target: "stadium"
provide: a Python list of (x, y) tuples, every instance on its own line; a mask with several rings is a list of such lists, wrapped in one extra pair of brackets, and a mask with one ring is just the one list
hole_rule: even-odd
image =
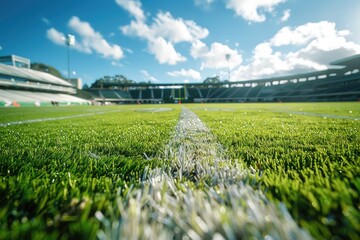
[(0, 58), (1, 62), (11, 64), (0, 64), (0, 102), (1, 106), (19, 105), (45, 105), (55, 102), (65, 104), (87, 104), (91, 101), (102, 103), (176, 103), (181, 102), (185, 103), (240, 102), (311, 102), (334, 101), (358, 101), (360, 97), (360, 55), (356, 55), (329, 63), (332, 67), (326, 70), (287, 76), (253, 80), (237, 81), (226, 81), (215, 83), (185, 83), (165, 84), (143, 83), (117, 83), (113, 81), (96, 81), (91, 88), (82, 91), (81, 87), (48, 73), (37, 71), (30, 69), (30, 60), (13, 55)]
[(89, 101), (76, 97), (77, 89), (73, 84), (61, 78), (55, 76), (49, 73), (30, 69), (30, 60), (16, 55), (6, 56), (0, 57), (0, 106), (40, 106), (54, 104), (85, 104)]
[(233, 239), (359, 239), (360, 147), (360, 71), (360, 54), (330, 63), (333, 67), (323, 71), (248, 81), (200, 83), (156, 84), (97, 80), (88, 89), (82, 89), (78, 79), (68, 81), (64, 78), (30, 68), (30, 59), (12, 55), (0, 58), (0, 90), (0, 239)]
[(322, 71), (272, 78), (254, 80), (230, 82), (226, 81), (218, 83), (207, 84), (203, 83), (181, 84), (119, 84), (109, 81), (100, 82), (87, 91), (94, 95), (95, 100), (120, 103), (129, 103), (133, 102), (152, 103), (197, 102), (276, 102), (281, 101), (285, 102), (328, 101), (357, 101), (360, 97), (360, 55), (356, 55), (351, 57), (339, 60), (332, 63), (333, 68)]
[(198, 0), (176, 1), (114, 0), (104, 1), (19, 1), (0, 0), (1, 17), (0, 48), (0, 239), (61, 240), (248, 240), (360, 240), (360, 1), (262, 0)]

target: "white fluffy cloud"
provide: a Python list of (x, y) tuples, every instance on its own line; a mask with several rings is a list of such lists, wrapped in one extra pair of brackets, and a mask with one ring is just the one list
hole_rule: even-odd
[[(243, 65), (234, 71), (235, 79), (239, 80), (244, 79), (253, 79), (267, 77), (271, 77), (276, 75), (293, 74), (301, 72), (305, 72), (323, 70), (327, 68), (329, 63), (335, 60), (355, 54), (360, 53), (360, 45), (345, 39), (351, 33), (347, 30), (337, 30), (335, 23), (323, 21), (316, 23), (308, 23), (295, 28), (287, 27), (282, 28), (279, 32), (274, 35), (270, 40), (257, 45), (253, 52), (253, 55), (248, 65)], [(284, 49), (293, 49), (287, 52), (279, 50)]]
[[(174, 65), (180, 62), (186, 61), (186, 58), (176, 51), (175, 44), (183, 42), (188, 42), (190, 43), (206, 37), (209, 33), (207, 29), (199, 26), (193, 21), (180, 18), (175, 18), (168, 12), (159, 12), (153, 20), (152, 24), (146, 24), (145, 19), (137, 18), (133, 13), (128, 11), (135, 16), (136, 20), (134, 20), (128, 25), (120, 27), (120, 29), (125, 35), (138, 37), (147, 41), (148, 43), (148, 51), (153, 54), (160, 64), (165, 64)], [(124, 7), (125, 11), (129, 9)]]
[(144, 39), (149, 39), (153, 38), (153, 34), (151, 30), (147, 24), (141, 21), (130, 21), (132, 22), (128, 25), (120, 27), (120, 31), (121, 30), (123, 34), (130, 36), (135, 36)]
[(54, 43), (58, 45), (65, 45), (65, 35), (62, 33), (53, 28), (49, 28), (51, 29), (48, 29), (46, 34), (47, 38), (53, 42)]
[(309, 23), (299, 26), (295, 28), (287, 27), (282, 28), (270, 41), (271, 44), (275, 46), (292, 45), (301, 45), (305, 44), (314, 39), (323, 39), (332, 40), (337, 38), (337, 36), (345, 36), (350, 32), (344, 31), (337, 31), (336, 28), (335, 23), (324, 21), (315, 23)]
[[(95, 31), (89, 23), (81, 20), (75, 16), (69, 20), (68, 25), (77, 35), (77, 44), (73, 47), (79, 51), (84, 52), (90, 54), (94, 52), (101, 55), (106, 58), (118, 60), (124, 57), (123, 51), (119, 45), (113, 44), (108, 43), (99, 32)], [(59, 32), (55, 28), (51, 28), (47, 30), (47, 37), (54, 43), (58, 45), (65, 45), (64, 41), (65, 37), (64, 33)]]
[[(228, 68), (228, 64), (231, 70), (242, 63), (242, 56), (236, 50), (232, 49), (228, 46), (217, 42), (211, 44), (210, 48), (204, 43), (199, 40), (192, 44), (191, 53), (192, 57), (202, 60), (201, 69), (208, 68), (220, 69), (223, 68)], [(230, 58), (229, 63), (226, 59), (226, 54), (230, 54)]]
[(286, 0), (226, 0), (226, 7), (235, 11), (236, 14), (242, 17), (246, 20), (252, 22), (263, 22), (267, 19), (264, 13), (272, 13), (276, 5), (286, 2)]
[(154, 54), (156, 59), (157, 59), (160, 64), (165, 64), (174, 65), (180, 62), (186, 61), (186, 58), (176, 51), (172, 43), (171, 42), (167, 42), (164, 38), (159, 37), (148, 42), (148, 49), (150, 53)]
[(116, 3), (127, 11), (137, 19), (137, 20), (142, 21), (145, 19), (145, 16), (143, 11), (141, 7), (141, 2), (137, 0), (116, 0)]
[(283, 16), (281, 18), (281, 22), (285, 22), (289, 19), (291, 14), (291, 10), (290, 9), (286, 9), (283, 13)]
[(297, 51), (289, 53), (288, 56), (291, 57), (306, 59), (312, 59), (312, 61), (322, 64), (326, 64), (335, 59), (358, 53), (360, 52), (360, 45), (349, 41), (345, 38), (351, 33), (347, 30), (336, 30), (336, 24), (328, 21), (322, 21), (317, 23), (310, 23), (291, 29), (293, 28), (286, 27), (280, 30), (269, 42), (272, 46), (277, 47), (292, 45), (304, 46)]
[(168, 72), (167, 74), (172, 77), (181, 77), (190, 78), (196, 80), (201, 80), (202, 78), (200, 72), (197, 71), (192, 69), (184, 70), (186, 69), (182, 69), (179, 71)]
[(77, 33), (80, 37), (79, 43), (77, 45), (79, 50), (83, 50), (85, 52), (90, 53), (94, 51), (99, 54), (106, 58), (118, 60), (123, 58), (123, 52), (120, 46), (113, 44), (108, 43), (103, 37), (100, 33), (95, 31), (88, 22), (81, 21), (78, 17), (72, 17), (68, 23), (69, 27)]
[(163, 13), (161, 11), (154, 20), (154, 22), (151, 27), (151, 29), (155, 37), (160, 36), (164, 38), (173, 43), (186, 42), (192, 42), (195, 40), (205, 38), (209, 34), (208, 30), (197, 25), (194, 21), (190, 20), (184, 20), (181, 18), (176, 19), (168, 12)]

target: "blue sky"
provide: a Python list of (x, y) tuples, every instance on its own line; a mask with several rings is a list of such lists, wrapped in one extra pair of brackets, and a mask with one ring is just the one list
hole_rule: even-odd
[[(138, 82), (149, 81), (160, 83), (185, 82), (202, 82), (205, 78), (218, 75), (223, 80), (228, 79), (228, 67), (231, 81), (263, 78), (326, 69), (330, 61), (360, 53), (360, 0), (188, 0), (65, 0), (61, 1), (53, 0), (0, 0), (0, 55), (14, 54), (28, 58), (33, 62), (40, 62), (54, 66), (67, 76), (67, 50), (63, 38), (67, 33), (76, 36), (76, 44), (70, 51), (71, 60), (70, 65), (73, 76), (83, 79), (84, 83), (90, 84), (102, 76), (120, 74)], [(225, 57), (226, 53), (231, 55), (228, 62)]]

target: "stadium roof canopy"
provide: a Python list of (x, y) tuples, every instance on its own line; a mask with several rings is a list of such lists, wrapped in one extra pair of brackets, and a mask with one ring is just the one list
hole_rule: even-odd
[(331, 65), (344, 66), (347, 68), (356, 68), (360, 67), (360, 54), (356, 54), (358, 55), (355, 55), (345, 58), (332, 62)]

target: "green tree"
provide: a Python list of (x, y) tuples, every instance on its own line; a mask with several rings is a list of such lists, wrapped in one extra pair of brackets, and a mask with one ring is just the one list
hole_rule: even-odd
[(91, 86), (92, 87), (101, 87), (101, 89), (104, 85), (108, 85), (115, 84), (113, 85), (120, 84), (135, 84), (137, 83), (133, 80), (131, 80), (120, 74), (119, 74), (112, 76), (106, 75), (96, 80)]
[(48, 73), (60, 78), (65, 79), (60, 72), (55, 68), (49, 65), (48, 65), (41, 63), (32, 63), (31, 65), (31, 69), (39, 71)]
[(208, 84), (214, 84), (212, 83), (218, 84), (216, 83), (221, 83), (220, 78), (219, 76), (216, 76), (212, 77), (208, 77), (202, 82)]

